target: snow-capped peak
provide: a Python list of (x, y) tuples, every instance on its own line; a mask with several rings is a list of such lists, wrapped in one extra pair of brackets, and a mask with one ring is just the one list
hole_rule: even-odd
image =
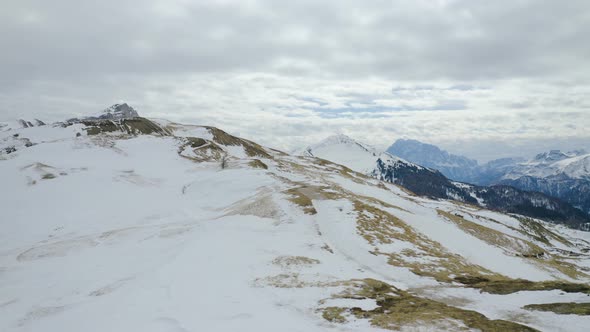
[(360, 173), (368, 174), (372, 174), (378, 166), (378, 160), (387, 165), (391, 165), (401, 161), (410, 165), (410, 163), (386, 152), (380, 151), (370, 145), (358, 141), (352, 138), (342, 134), (330, 136), (316, 144), (309, 146), (300, 154), (306, 156), (316, 157), (328, 160), (345, 166)]
[(118, 119), (138, 117), (139, 115), (135, 109), (126, 103), (122, 104), (115, 104), (104, 110), (100, 118), (114, 119)]
[(533, 159), (527, 162), (520, 164), (503, 178), (508, 179), (516, 179), (525, 176), (540, 178), (544, 178), (561, 175), (565, 175), (570, 178), (575, 179), (586, 178), (590, 178), (590, 155), (584, 149), (567, 152), (563, 152), (559, 150), (553, 150), (539, 154)]
[(587, 150), (581, 149), (576, 150), (565, 152), (560, 151), (562, 150), (551, 150), (548, 152), (544, 152), (539, 154), (535, 156), (534, 161), (539, 162), (550, 163), (566, 159), (584, 155), (588, 154)]
[(135, 118), (140, 117), (137, 111), (126, 103), (122, 104), (115, 104), (109, 107), (104, 110), (98, 115), (79, 118), (75, 118), (67, 120), (67, 122), (92, 121), (101, 120), (119, 120)]
[(559, 150), (551, 150), (548, 152), (544, 152), (539, 154), (535, 156), (534, 160), (540, 162), (553, 162), (565, 159), (569, 157), (568, 154), (564, 153)]

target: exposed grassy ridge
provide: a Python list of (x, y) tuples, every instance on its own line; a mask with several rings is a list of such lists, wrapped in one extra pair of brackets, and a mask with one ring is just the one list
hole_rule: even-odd
[(283, 267), (300, 266), (309, 266), (321, 263), (319, 260), (310, 258), (303, 256), (279, 256), (272, 261), (273, 264), (278, 265)]
[(248, 163), (249, 166), (254, 168), (267, 169), (268, 169), (268, 166), (260, 160), (258, 159), (254, 159), (249, 162)]
[[(532, 282), (527, 280), (513, 279), (489, 270), (481, 266), (473, 264), (460, 255), (450, 252), (440, 244), (419, 232), (395, 215), (397, 211), (410, 212), (372, 197), (367, 197), (344, 189), (332, 182), (330, 186), (320, 187), (308, 186), (292, 183), (296, 187), (285, 192), (292, 196), (290, 200), (303, 208), (306, 213), (315, 214), (311, 199), (346, 199), (351, 202), (356, 213), (357, 231), (364, 239), (375, 247), (371, 253), (378, 255), (385, 256), (391, 265), (406, 268), (418, 276), (433, 278), (439, 282), (450, 283), (458, 282), (467, 287), (475, 288), (485, 292), (497, 294), (509, 294), (520, 291), (562, 290), (569, 292), (581, 292), (588, 293), (588, 285), (561, 281)], [(557, 257), (550, 256), (538, 243), (536, 238), (521, 238), (503, 233), (456, 215), (440, 210), (438, 215), (454, 223), (465, 232), (493, 246), (503, 248), (507, 253), (520, 256), (530, 262), (553, 272), (558, 271), (573, 278), (584, 276), (573, 264), (562, 261)], [(342, 170), (338, 165), (316, 158), (309, 167), (303, 167), (299, 164), (293, 166), (289, 161), (279, 160), (280, 165), (294, 172), (308, 173), (314, 171), (320, 172)], [(379, 251), (380, 244), (390, 244), (405, 242), (408, 248), (394, 252)], [(537, 228), (536, 234), (544, 234), (545, 237), (566, 242), (542, 226)], [(327, 315), (337, 320), (341, 312), (335, 309)], [(528, 233), (520, 228), (507, 226), (517, 232)], [(389, 188), (380, 185), (382, 190)], [(477, 214), (473, 218), (481, 218)], [(528, 227), (536, 227), (534, 223)]]
[(524, 230), (525, 234), (527, 234), (534, 237), (535, 239), (548, 245), (552, 245), (550, 241), (552, 239), (557, 241), (567, 246), (574, 246), (571, 242), (563, 237), (551, 231), (546, 228), (540, 223), (530, 218), (526, 218), (518, 217), (517, 219), (519, 220), (521, 228)]
[(586, 284), (574, 283), (559, 281), (542, 281), (536, 282), (520, 279), (513, 279), (503, 278), (505, 279), (467, 276), (459, 276), (454, 278), (456, 281), (470, 287), (478, 289), (488, 293), (505, 295), (521, 291), (534, 291), (561, 290), (570, 293), (583, 293), (590, 294), (590, 286)]
[[(221, 160), (224, 155), (225, 155), (225, 151), (215, 143), (205, 140), (201, 138), (193, 137), (181, 137), (183, 138), (178, 138), (182, 143), (178, 150), (178, 154), (183, 157), (197, 162), (210, 161), (216, 161)], [(192, 154), (182, 153), (188, 148), (192, 149)]]
[(436, 326), (442, 323), (455, 324), (455, 329), (461, 328), (457, 321), (471, 329), (476, 329), (484, 332), (489, 331), (537, 331), (532, 328), (512, 322), (503, 320), (492, 320), (477, 312), (453, 307), (437, 301), (419, 297), (398, 289), (386, 283), (372, 279), (350, 281), (346, 290), (340, 294), (334, 297), (339, 298), (347, 298), (352, 300), (365, 299), (375, 299), (377, 306), (374, 310), (364, 310), (358, 307), (328, 307), (323, 309), (322, 315), (327, 320), (341, 323), (346, 321), (346, 314), (350, 314), (360, 319), (368, 319), (373, 326), (386, 329), (397, 330), (405, 326), (428, 325)]
[(590, 303), (548, 303), (546, 304), (532, 304), (524, 306), (523, 308), (529, 310), (542, 311), (546, 311), (553, 312), (559, 314), (565, 314), (586, 315), (590, 315)]
[(454, 277), (459, 275), (496, 277), (501, 278), (502, 276), (477, 265), (469, 263), (461, 256), (448, 252), (440, 243), (436, 242), (417, 232), (400, 219), (372, 205), (357, 200), (353, 202), (355, 210), (358, 214), (357, 219), (357, 231), (370, 243), (376, 246), (380, 244), (389, 244), (395, 241), (404, 241), (416, 249), (406, 249), (399, 253), (392, 253), (380, 252), (377, 248), (373, 253), (379, 255), (388, 256), (388, 263), (394, 266), (406, 267), (415, 274), (420, 276), (431, 277), (441, 282), (452, 282)]
[(256, 143), (240, 138), (231, 135), (217, 128), (213, 127), (206, 127), (213, 136), (213, 141), (221, 145), (230, 146), (242, 146), (246, 154), (250, 157), (260, 157), (270, 159), (273, 157), (261, 146)]
[(347, 309), (346, 308), (338, 307), (327, 307), (322, 310), (322, 314), (323, 318), (331, 322), (340, 323), (344, 323), (348, 320), (342, 315)]
[(331, 162), (331, 161), (316, 157), (301, 157), (302, 159), (307, 160), (311, 160), (314, 165), (317, 165), (322, 167), (329, 171), (337, 173), (346, 178), (350, 179), (355, 182), (359, 183), (366, 184), (365, 180), (371, 179), (367, 175), (357, 172), (343, 165), (338, 164)]
[(317, 214), (317, 212), (313, 205), (312, 200), (305, 194), (303, 192), (304, 187), (296, 187), (298, 188), (293, 188), (283, 192), (289, 195), (288, 200), (293, 203), (299, 205), (303, 209), (304, 213), (308, 214), (313, 215)]
[(102, 133), (115, 132), (119, 131), (130, 135), (149, 134), (155, 134), (165, 136), (172, 135), (171, 131), (145, 118), (138, 117), (138, 118), (115, 120), (100, 120), (82, 121), (83, 124), (87, 126), (85, 129), (88, 135), (97, 135)]
[[(413, 245), (416, 249), (405, 249), (398, 253), (385, 253), (377, 250), (372, 253), (387, 256), (389, 264), (407, 268), (415, 274), (420, 276), (431, 277), (440, 282), (459, 282), (469, 287), (476, 288), (489, 293), (502, 294), (508, 294), (525, 290), (550, 290), (557, 289), (569, 292), (579, 292), (590, 293), (590, 287), (585, 284), (572, 283), (563, 281), (551, 281), (535, 282), (518, 279), (512, 279), (468, 262), (463, 257), (449, 252), (438, 243), (418, 233), (398, 218), (382, 210), (356, 200), (355, 209), (359, 214), (357, 218), (357, 231), (370, 243), (376, 245), (380, 243), (387, 244), (397, 241), (403, 241)], [(539, 260), (544, 267), (551, 267), (562, 272), (567, 275), (576, 276), (581, 274), (572, 264), (553, 259), (546, 259)], [(506, 241), (493, 230), (490, 240), (500, 239)], [(481, 233), (490, 230), (482, 226)], [(531, 248), (536, 249), (535, 245), (531, 244)], [(484, 233), (482, 237), (489, 236)], [(472, 227), (469, 223), (467, 227)], [(476, 227), (472, 229), (480, 229)]]
[(538, 246), (528, 241), (511, 236), (490, 228), (483, 226), (471, 221), (466, 220), (464, 217), (441, 210), (437, 209), (438, 214), (453, 222), (454, 223), (465, 232), (491, 245), (502, 248), (504, 250), (508, 253), (513, 254), (515, 253), (521, 256), (528, 257), (542, 257), (546, 252)]
[[(461, 216), (440, 210), (437, 210), (440, 215), (453, 222), (464, 231), (481, 240), (489, 244), (503, 249), (510, 254), (516, 254), (527, 259), (530, 262), (542, 268), (551, 272), (557, 271), (573, 279), (579, 279), (588, 277), (588, 275), (582, 272), (573, 264), (562, 260), (557, 256), (550, 256), (539, 246), (529, 241), (517, 238), (467, 220)], [(545, 229), (542, 225), (530, 220), (528, 226), (529, 228), (533, 228), (545, 235), (550, 236), (564, 243), (568, 241), (557, 235)]]

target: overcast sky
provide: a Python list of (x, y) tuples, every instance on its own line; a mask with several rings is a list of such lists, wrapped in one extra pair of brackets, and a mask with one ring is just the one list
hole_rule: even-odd
[(145, 116), (217, 127), (270, 146), (290, 150), (309, 144), (335, 133), (343, 133), (385, 149), (397, 138), (414, 138), (483, 160), (510, 155), (529, 155), (551, 148), (590, 148), (590, 14), (589, 0), (546, 1), (511, 0), (365, 1), (277, 1), (111, 0), (93, 1), (71, 0), (0, 0), (0, 120), (35, 117), (49, 121), (96, 113), (114, 103), (127, 102)]

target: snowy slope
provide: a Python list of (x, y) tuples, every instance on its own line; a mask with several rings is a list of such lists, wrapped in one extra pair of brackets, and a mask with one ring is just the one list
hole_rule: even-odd
[[(526, 310), (523, 305), (556, 302), (589, 302), (585, 291), (568, 293), (553, 289), (496, 294), (456, 277), (486, 277), (511, 285), (516, 278), (529, 279), (535, 287), (541, 280), (588, 284), (590, 235), (541, 222), (519, 218), (459, 204), (416, 197), (391, 184), (378, 181), (330, 162), (312, 157), (291, 156), (230, 135), (216, 128), (174, 124), (165, 120), (108, 121), (93, 125), (46, 126), (6, 131), (0, 137), (2, 144), (11, 144), (15, 133), (35, 144), (0, 156), (0, 228), (0, 331), (324, 331), (330, 329), (338, 331), (397, 329), (425, 331), (475, 329), (477, 323), (505, 326), (500, 320), (545, 331), (585, 331), (590, 322), (587, 317)], [(414, 320), (399, 320), (396, 306), (386, 307), (397, 301), (408, 301), (404, 308), (414, 310)], [(485, 315), (470, 319), (471, 309)], [(371, 167), (370, 163), (360, 163), (353, 168)], [(393, 314), (382, 314), (384, 308)]]

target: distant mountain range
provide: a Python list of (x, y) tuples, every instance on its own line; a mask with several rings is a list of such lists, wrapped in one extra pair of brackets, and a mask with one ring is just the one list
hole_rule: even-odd
[(423, 166), (438, 170), (449, 178), (460, 181), (472, 182), (478, 165), (477, 161), (462, 156), (454, 155), (440, 149), (434, 145), (422, 143), (416, 140), (404, 139), (400, 139), (387, 149), (387, 152)]
[(414, 140), (399, 140), (387, 149), (388, 152), (399, 156), (410, 161), (438, 170), (450, 179), (482, 185), (493, 185), (498, 184), (509, 185), (522, 190), (531, 191), (537, 191), (560, 199), (571, 204), (586, 213), (590, 215), (590, 154), (584, 150), (565, 152), (557, 150), (541, 153), (531, 160), (512, 158), (496, 159), (480, 166), (475, 160), (460, 156), (451, 154), (433, 145), (424, 143)]
[[(541, 193), (523, 190), (504, 184), (498, 184), (489, 186), (475, 185), (450, 180), (443, 172), (432, 165), (446, 165), (445, 171), (452, 169), (458, 175), (462, 168), (457, 166), (471, 167), (476, 175), (477, 162), (458, 156), (454, 156), (435, 147), (426, 145), (416, 141), (405, 141), (397, 145), (398, 151), (404, 149), (404, 156), (397, 156), (387, 152), (381, 152), (374, 148), (344, 135), (335, 135), (328, 138), (314, 145), (307, 147), (301, 154), (305, 156), (322, 158), (346, 166), (355, 171), (372, 176), (378, 179), (399, 185), (420, 196), (443, 199), (450, 199), (501, 211), (532, 217), (560, 222), (575, 228), (587, 228), (590, 217), (567, 202)], [(424, 162), (428, 153), (436, 153), (435, 157), (429, 162)], [(418, 162), (404, 160), (408, 156), (422, 161)], [(420, 143), (420, 147), (414, 150), (409, 147)], [(498, 162), (499, 167), (505, 164)]]

